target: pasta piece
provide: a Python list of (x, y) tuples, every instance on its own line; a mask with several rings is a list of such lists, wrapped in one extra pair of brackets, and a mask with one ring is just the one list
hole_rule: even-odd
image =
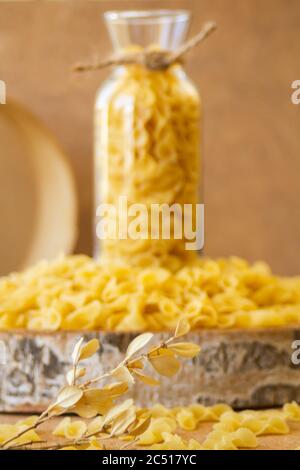
[(203, 422), (208, 422), (214, 420), (215, 415), (212, 416), (211, 412), (211, 408), (203, 405), (197, 404), (193, 405), (189, 405), (189, 409), (193, 414), (198, 423)]
[(285, 415), (289, 420), (296, 421), (300, 421), (300, 407), (298, 403), (294, 402), (286, 404), (285, 404), (283, 408), (283, 411)]
[(66, 417), (60, 422), (54, 430), (53, 435), (60, 437), (65, 437), (68, 439), (79, 439), (84, 435), (87, 430), (87, 424), (84, 422), (80, 420), (71, 421), (70, 417)]
[(166, 433), (171, 433), (175, 431), (177, 426), (176, 427), (176, 422), (174, 419), (167, 417), (160, 418), (154, 418), (151, 423), (148, 429), (140, 436), (139, 441), (139, 445), (144, 446), (151, 445), (157, 443), (163, 442), (163, 433), (168, 432)]
[(195, 439), (191, 439), (188, 441), (183, 440), (179, 435), (170, 433), (164, 432), (162, 436), (163, 440), (163, 443), (151, 445), (151, 450), (204, 450), (203, 446), (197, 441)]
[(218, 431), (216, 430), (209, 433), (209, 434), (203, 444), (204, 448), (207, 450), (237, 450), (237, 446), (233, 443), (233, 439), (231, 433), (227, 433), (222, 431)]
[(256, 448), (258, 444), (257, 439), (255, 433), (248, 429), (243, 427), (241, 427), (231, 434), (233, 444), (238, 448)]
[(195, 430), (197, 426), (197, 420), (194, 415), (193, 412), (188, 409), (183, 409), (176, 415), (176, 419), (178, 424), (181, 428), (186, 430), (189, 431)]
[(61, 420), (55, 428), (52, 433), (54, 436), (61, 437), (65, 437), (65, 429), (71, 422), (71, 418), (69, 417), (65, 417), (65, 418)]

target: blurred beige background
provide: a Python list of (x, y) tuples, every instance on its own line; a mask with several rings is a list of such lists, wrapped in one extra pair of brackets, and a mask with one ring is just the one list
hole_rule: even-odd
[(204, 21), (212, 19), (217, 21), (219, 28), (217, 33), (190, 55), (187, 70), (201, 90), (205, 113), (204, 135), (206, 224), (206, 254), (213, 256), (239, 255), (253, 260), (266, 259), (277, 272), (291, 274), (300, 272), (300, 107), (291, 103), (291, 83), (300, 77), (300, 0), (225, 0), (155, 1), (77, 1), (0, 2), (0, 79), (6, 81), (8, 94), (35, 112), (56, 136), (69, 156), (74, 171), (80, 203), (80, 234), (76, 248), (77, 252), (92, 253), (92, 227), (93, 177), (92, 173), (93, 109), (94, 95), (108, 71), (73, 76), (70, 70), (73, 63), (98, 56), (105, 57), (110, 49), (109, 41), (101, 16), (108, 9), (148, 8), (191, 8), (194, 15), (191, 33), (196, 32)]

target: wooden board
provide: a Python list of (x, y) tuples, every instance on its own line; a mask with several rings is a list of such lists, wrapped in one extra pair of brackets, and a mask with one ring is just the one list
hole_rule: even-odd
[[(293, 450), (300, 446), (300, 423), (289, 423), (290, 429), (290, 433), (286, 435), (280, 435), (258, 436), (258, 446), (257, 450)], [(196, 431), (189, 432), (178, 429), (176, 432), (185, 439), (189, 439), (193, 438), (197, 440), (201, 443), (203, 442), (208, 434), (212, 429), (213, 423), (202, 423)], [(57, 442), (57, 438), (53, 437), (51, 432), (54, 428), (58, 421), (57, 419), (47, 423), (40, 429), (42, 431), (38, 433), (43, 437), (41, 438), (51, 442)], [(20, 419), (24, 419), (24, 415), (2, 415), (0, 417), (0, 424), (7, 423), (13, 424)], [(105, 442), (106, 448), (109, 449), (118, 449), (125, 443), (117, 440), (110, 440)]]
[[(300, 367), (292, 364), (291, 359), (293, 341), (300, 338), (300, 328), (254, 330), (234, 330), (230, 331), (214, 330), (206, 330), (190, 333), (186, 339), (200, 345), (202, 349), (201, 354), (193, 360), (186, 361), (178, 374), (172, 379), (162, 378), (160, 387), (148, 387), (141, 384), (133, 388), (132, 395), (139, 406), (147, 406), (159, 402), (169, 407), (197, 402), (208, 405), (220, 402), (226, 402), (235, 408), (258, 408), (279, 406), (292, 400), (300, 401)], [(6, 349), (6, 364), (0, 366), (0, 410), (10, 412), (29, 412), (41, 410), (55, 395), (60, 387), (65, 383), (64, 375), (70, 367), (70, 355), (76, 341), (83, 335), (87, 339), (98, 337), (102, 345), (99, 354), (87, 361), (87, 369), (93, 375), (103, 373), (120, 363), (129, 343), (134, 337), (135, 333), (108, 333), (98, 331), (89, 333), (75, 332), (58, 332), (54, 334), (39, 334), (19, 332), (0, 332), (0, 340)], [(170, 336), (166, 333), (156, 333), (154, 341), (158, 342)]]

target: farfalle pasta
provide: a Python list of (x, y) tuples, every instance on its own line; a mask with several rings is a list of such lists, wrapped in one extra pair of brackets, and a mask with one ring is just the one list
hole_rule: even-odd
[(164, 432), (162, 435), (163, 442), (159, 444), (155, 444), (151, 446), (151, 450), (204, 450), (204, 448), (197, 440), (193, 439), (185, 440), (177, 434), (172, 434)]
[(257, 440), (255, 434), (250, 430), (242, 427), (233, 432), (226, 432), (218, 430), (214, 430), (208, 435), (206, 440), (204, 441), (203, 446), (206, 450), (236, 450), (242, 448), (253, 448), (257, 447)]
[(290, 431), (284, 413), (274, 412), (272, 410), (264, 412), (248, 411), (244, 413), (237, 413), (233, 411), (229, 411), (225, 413), (220, 417), (220, 421), (214, 427), (215, 430), (222, 431), (233, 432), (242, 427), (249, 430), (258, 436), (260, 435), (277, 434), (275, 435), (286, 434)]
[(163, 433), (171, 433), (175, 431), (177, 426), (175, 420), (169, 417), (163, 416), (165, 417), (161, 417), (153, 418), (151, 423), (149, 427), (145, 432), (145, 433), (140, 436), (139, 441), (140, 446), (146, 446), (162, 442), (164, 441)]
[(293, 402), (285, 404), (283, 408), (283, 412), (287, 419), (291, 420), (292, 421), (300, 421), (300, 408), (299, 404), (294, 401)]

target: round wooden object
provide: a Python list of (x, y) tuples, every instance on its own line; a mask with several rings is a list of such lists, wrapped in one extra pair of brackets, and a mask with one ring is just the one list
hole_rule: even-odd
[(1, 220), (0, 227), (1, 240), (0, 247), (0, 275), (27, 267), (41, 259), (50, 259), (62, 252), (70, 253), (74, 246), (76, 238), (76, 219), (77, 205), (73, 178), (67, 159), (50, 134), (32, 114), (16, 103), (9, 102), (0, 106), (0, 216)]
[[(300, 367), (291, 363), (292, 344), (296, 339), (300, 339), (300, 327), (294, 328), (255, 330), (234, 330), (230, 331), (210, 330), (189, 333), (186, 340), (200, 344), (202, 349), (200, 355), (192, 360), (184, 361), (180, 371), (173, 379), (161, 378), (161, 387), (149, 387), (139, 382), (132, 388), (132, 395), (141, 406), (148, 406), (159, 402), (167, 406), (187, 405), (193, 402), (197, 402), (209, 405), (220, 402), (225, 402), (236, 408), (260, 408), (280, 406), (292, 400), (300, 401)], [(90, 333), (74, 332), (59, 332), (55, 334), (37, 334), (25, 332), (1, 332), (0, 337), (0, 352), (6, 349), (6, 361), (2, 353), (2, 362), (7, 362), (0, 367), (0, 411), (28, 412), (39, 411), (54, 397), (58, 390), (65, 382), (64, 375), (70, 367), (70, 354), (75, 343), (82, 335), (87, 339), (98, 337), (101, 343), (101, 348), (98, 354), (85, 363), (90, 375), (101, 374), (115, 366), (122, 360), (129, 342), (137, 335), (133, 334), (95, 332)], [(155, 344), (170, 335), (165, 333), (155, 333)]]

